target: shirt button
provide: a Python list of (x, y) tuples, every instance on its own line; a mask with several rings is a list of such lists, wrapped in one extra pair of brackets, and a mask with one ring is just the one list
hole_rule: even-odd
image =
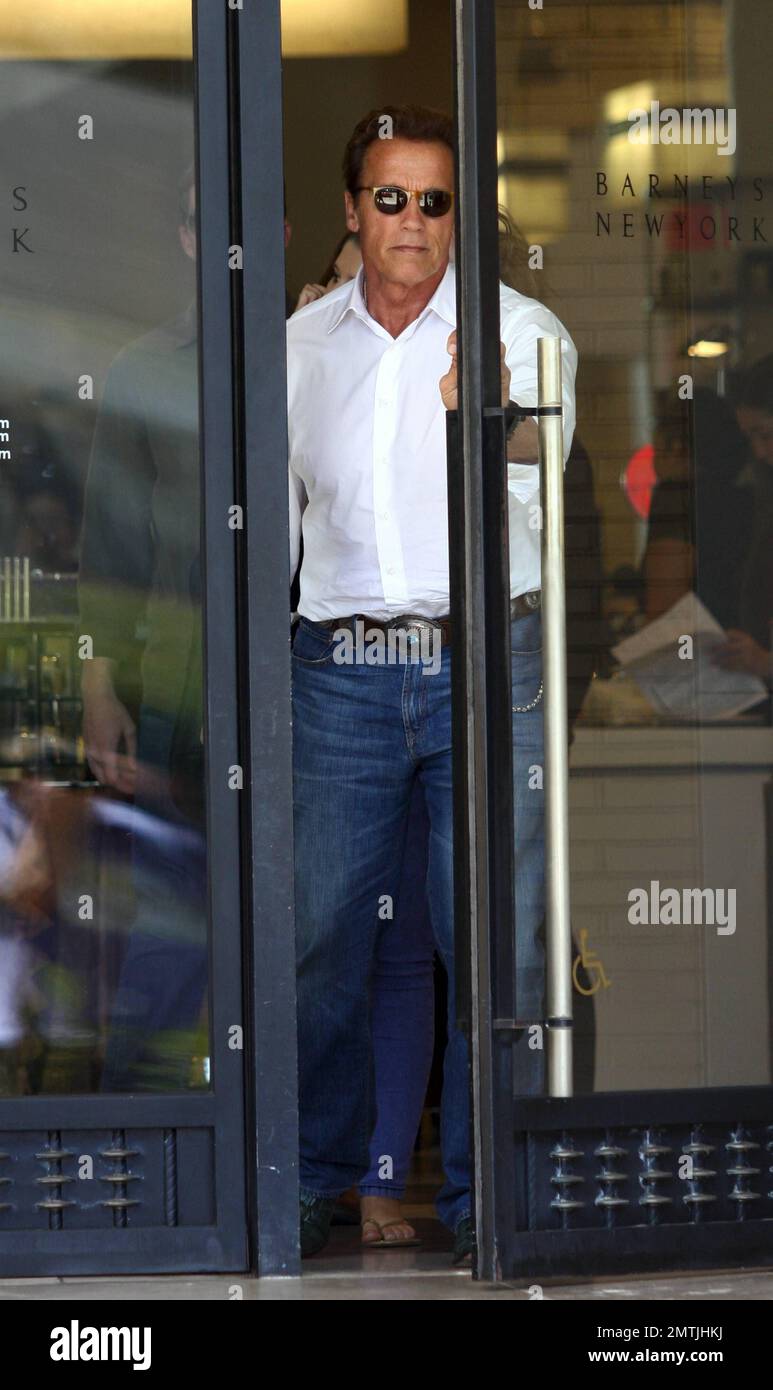
[(389, 566), (387, 569), (387, 574), (392, 575), (394, 575), (395, 571), (395, 570), (394, 566)]
[(388, 511), (381, 512), (381, 519), (387, 522), (390, 518), (390, 515)]

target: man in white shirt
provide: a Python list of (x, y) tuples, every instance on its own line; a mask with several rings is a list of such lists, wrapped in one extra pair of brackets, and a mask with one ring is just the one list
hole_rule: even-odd
[[(445, 414), (457, 405), (455, 275), (449, 257), (453, 226), (453, 125), (448, 117), (419, 108), (384, 108), (358, 123), (344, 158), (347, 226), (360, 235), (363, 265), (356, 279), (303, 309), (287, 324), (292, 575), (303, 531), (304, 555), (293, 658), (294, 767), (302, 1252), (308, 1255), (324, 1246), (335, 1199), (366, 1172), (373, 1111), (368, 985), (379, 930), (387, 930), (399, 876), (412, 779), (422, 780), (431, 826), (427, 890), (437, 947), (449, 975), (449, 1042), (445, 1058), (441, 1137), (446, 1183), (437, 1201), (440, 1216), (454, 1233), (456, 1262), (468, 1262), (472, 1250), (467, 1045), (453, 1018), (453, 912), (450, 660), (455, 643), (450, 629)], [(529, 417), (508, 438), (516, 841), (516, 893), (520, 998), (531, 1017), (540, 1017), (544, 957), (539, 931), (544, 911), (543, 803), (529, 770), (542, 763), (540, 568), (536, 423)], [(541, 305), (501, 285), (502, 399), (537, 405), (537, 338), (551, 334), (562, 338), (566, 456), (574, 427), (575, 348), (562, 324)], [(394, 645), (395, 626), (410, 640)]]

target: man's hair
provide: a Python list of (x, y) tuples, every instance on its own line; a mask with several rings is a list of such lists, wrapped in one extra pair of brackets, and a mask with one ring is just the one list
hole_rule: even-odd
[(376, 140), (389, 138), (410, 140), (418, 142), (437, 142), (445, 144), (453, 153), (455, 148), (454, 135), (454, 125), (451, 117), (441, 111), (414, 105), (388, 106), (370, 111), (356, 126), (347, 144), (343, 161), (343, 175), (346, 188), (353, 197), (360, 184), (363, 164), (367, 150)]

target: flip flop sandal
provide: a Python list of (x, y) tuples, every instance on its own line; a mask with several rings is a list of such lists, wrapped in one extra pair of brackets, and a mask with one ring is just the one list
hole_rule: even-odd
[(386, 1240), (383, 1236), (383, 1232), (390, 1227), (402, 1225), (402, 1220), (392, 1221), (381, 1224), (370, 1217), (362, 1222), (362, 1231), (369, 1225), (375, 1226), (380, 1233), (382, 1238), (377, 1241), (362, 1242), (363, 1249), (378, 1249), (415, 1247), (423, 1244), (419, 1237), (402, 1238), (395, 1240)]

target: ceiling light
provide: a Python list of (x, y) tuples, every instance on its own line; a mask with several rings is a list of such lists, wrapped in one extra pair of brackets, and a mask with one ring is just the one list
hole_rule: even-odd
[[(36, 0), (25, 6), (14, 0), (0, 0), (0, 58), (23, 60), (79, 60), (190, 59), (192, 55), (192, 0), (66, 0)], [(284, 57), (318, 57), (400, 52), (408, 45), (408, 0), (282, 0), (282, 42)]]
[(729, 349), (729, 343), (718, 339), (704, 338), (688, 345), (687, 353), (690, 357), (707, 358), (715, 358), (726, 354)]

